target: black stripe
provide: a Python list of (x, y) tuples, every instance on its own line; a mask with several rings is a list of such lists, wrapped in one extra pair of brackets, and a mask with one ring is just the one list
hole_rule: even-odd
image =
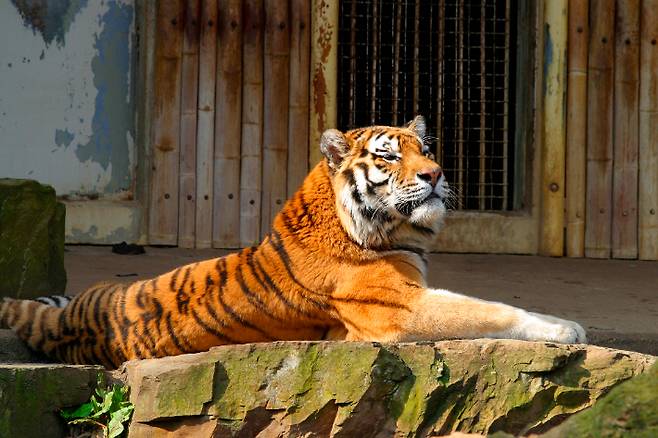
[(375, 136), (374, 140), (378, 140), (380, 138), (384, 135), (387, 134), (388, 131), (385, 130), (380, 132)]
[(301, 308), (286, 298), (282, 291), (274, 283), (272, 279), (265, 271), (263, 267), (257, 259), (247, 261), (248, 264), (252, 262), (255, 264), (250, 265), (255, 277), (261, 286), (265, 289), (273, 292), (280, 301), (287, 307), (302, 315), (313, 318), (315, 315)]
[(39, 351), (44, 351), (44, 347), (46, 340), (46, 328), (45, 323), (47, 314), (46, 310), (42, 315), (42, 316), (39, 322), (39, 331), (41, 336), (39, 340), (35, 345), (36, 350)]
[(172, 340), (178, 350), (183, 353), (187, 353), (189, 351), (188, 350), (184, 348), (182, 344), (176, 335), (171, 323), (171, 314), (172, 313), (168, 312), (165, 317), (166, 326), (168, 334)]
[(412, 223), (411, 225), (414, 230), (420, 233), (427, 235), (434, 235), (434, 230), (433, 230), (430, 228), (415, 224)]
[(410, 311), (410, 309), (406, 305), (396, 302), (378, 299), (376, 298), (358, 298), (354, 297), (350, 298), (342, 297), (333, 297), (332, 295), (331, 300), (349, 304), (351, 303), (360, 304), (375, 305), (385, 307), (400, 309)]
[(345, 169), (342, 173), (342, 175), (346, 178), (348, 185), (353, 186), (357, 185), (356, 184), (354, 174), (352, 169), (348, 168), (349, 169)]
[(169, 288), (171, 292), (175, 292), (177, 288), (177, 282), (178, 276), (182, 268), (177, 268), (173, 273), (171, 278), (170, 281)]
[[(242, 266), (243, 265), (239, 264), (236, 270), (236, 280), (242, 292), (247, 299), (253, 306), (259, 310), (266, 316), (275, 321), (284, 322), (282, 319), (272, 314), (261, 298), (248, 287), (243, 276), (242, 270)], [(253, 256), (253, 253), (249, 253), (247, 256), (248, 260)], [(250, 265), (249, 260), (246, 265)]]
[(408, 262), (409, 261), (399, 259), (398, 261), (401, 263), (405, 264), (413, 268), (422, 276), (423, 276), (423, 272), (417, 266), (412, 263)]
[(136, 303), (137, 305), (140, 309), (144, 309), (145, 305), (144, 300), (144, 292), (147, 281), (143, 281), (145, 282), (142, 282), (136, 293)]
[(229, 316), (236, 322), (241, 325), (259, 333), (267, 340), (274, 340), (270, 335), (252, 323), (244, 319), (231, 308), (223, 299), (220, 294), (219, 298), (219, 303), (222, 307), (225, 313)]
[(100, 344), (99, 347), (99, 351), (102, 357), (101, 362), (102, 365), (106, 367), (112, 368), (116, 368), (118, 364), (115, 364), (113, 360), (110, 356), (104, 344)]
[[(281, 237), (275, 229), (273, 232), (273, 239), (270, 240), (270, 245), (277, 254), (290, 278), (302, 291), (303, 293), (307, 293), (313, 295), (319, 295), (323, 297), (325, 296), (309, 289), (298, 280), (292, 272), (291, 267), (291, 262), (288, 254), (283, 244)], [(315, 301), (309, 298), (310, 301), (323, 310), (331, 310), (331, 306), (324, 302)]]
[(198, 325), (200, 326), (205, 330), (213, 335), (219, 339), (231, 344), (236, 344), (240, 342), (219, 331), (202, 320), (201, 318), (193, 308), (191, 312), (193, 317)]

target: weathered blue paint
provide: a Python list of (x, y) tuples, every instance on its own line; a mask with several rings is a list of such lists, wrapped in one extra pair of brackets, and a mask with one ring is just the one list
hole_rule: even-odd
[(553, 61), (553, 43), (550, 30), (550, 25), (545, 23), (544, 48), (544, 55), (543, 74), (544, 78), (543, 83), (543, 95), (547, 95), (547, 77), (549, 68)]
[(68, 147), (74, 139), (75, 135), (66, 129), (65, 130), (57, 129), (55, 133), (55, 142), (58, 146), (63, 147)]
[(97, 92), (94, 115), (92, 121), (92, 135), (87, 143), (78, 145), (76, 156), (83, 162), (90, 160), (98, 163), (106, 170), (111, 163), (111, 180), (104, 190), (109, 193), (129, 189), (131, 185), (130, 153), (129, 138), (134, 138), (134, 106), (131, 87), (131, 54), (130, 49), (131, 27), (133, 19), (133, 9), (131, 5), (110, 1), (107, 12), (101, 17), (102, 31), (96, 38), (94, 47), (98, 51), (92, 62), (93, 82)]
[(48, 47), (54, 41), (60, 46), (64, 44), (66, 34), (79, 11), (87, 5), (87, 0), (10, 0), (19, 12), (24, 21), (25, 25), (31, 28), (35, 34), (40, 33)]

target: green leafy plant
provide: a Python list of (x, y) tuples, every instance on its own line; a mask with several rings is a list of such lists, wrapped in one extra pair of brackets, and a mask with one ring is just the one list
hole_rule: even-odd
[(128, 387), (115, 384), (110, 387), (106, 385), (102, 374), (99, 374), (97, 388), (89, 401), (75, 408), (62, 409), (59, 414), (67, 421), (70, 426), (91, 426), (102, 430), (104, 438), (112, 438), (119, 437), (125, 430), (124, 423), (128, 422), (135, 407), (128, 400)]

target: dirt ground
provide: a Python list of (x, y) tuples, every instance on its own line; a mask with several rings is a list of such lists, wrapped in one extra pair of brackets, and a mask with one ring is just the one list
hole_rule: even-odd
[[(429, 284), (433, 287), (449, 289), (485, 299), (500, 301), (534, 311), (546, 313), (578, 321), (586, 328), (591, 343), (658, 355), (658, 262), (548, 258), (532, 256), (432, 254), (429, 258)], [(228, 251), (147, 247), (144, 255), (117, 255), (112, 253), (110, 247), (96, 246), (67, 246), (65, 261), (68, 274), (67, 294), (76, 294), (95, 283), (104, 280), (128, 282), (157, 275), (178, 266), (199, 260), (225, 255)]]

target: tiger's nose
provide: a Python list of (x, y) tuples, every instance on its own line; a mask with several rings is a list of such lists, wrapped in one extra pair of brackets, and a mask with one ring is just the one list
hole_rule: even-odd
[(434, 168), (425, 168), (418, 172), (417, 176), (422, 180), (430, 183), (432, 187), (435, 187), (439, 179), (442, 175), (442, 170), (438, 167)]

